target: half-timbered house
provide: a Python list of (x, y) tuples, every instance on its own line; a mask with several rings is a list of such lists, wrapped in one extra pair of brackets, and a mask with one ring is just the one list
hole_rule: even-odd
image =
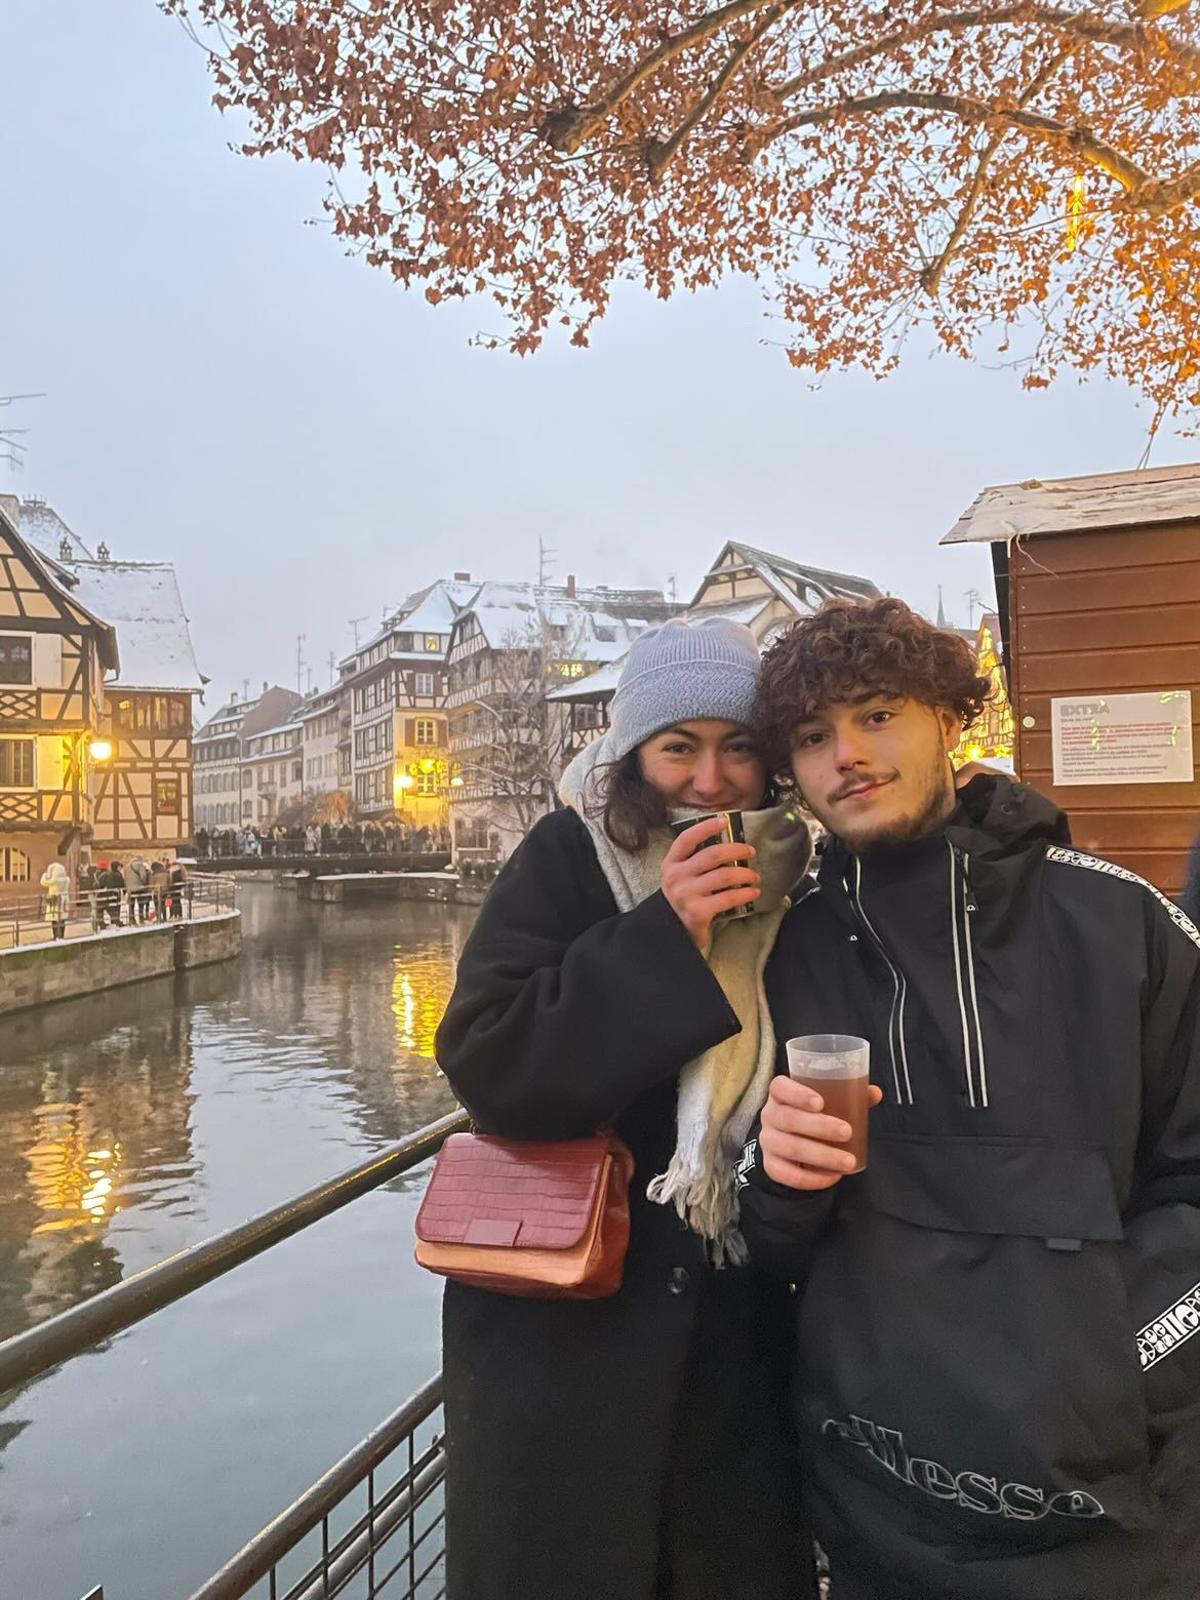
[(441, 580), (409, 597), (372, 638), (341, 662), (340, 688), (346, 696), (350, 715), (350, 778), (356, 810), (365, 818), (397, 815), (415, 827), (437, 828), (444, 823), (452, 774), (447, 751), (446, 661), (454, 620), (475, 598), (481, 586), (460, 572), (451, 580)]
[(448, 733), (452, 783), (450, 803), (455, 851), (507, 855), (540, 814), (553, 805), (553, 790), (564, 761), (564, 714), (553, 692), (558, 685), (584, 681), (608, 663), (623, 657), (639, 632), (681, 610), (656, 590), (582, 589), (569, 577), (565, 586), (488, 582), (455, 622), (448, 655)]
[(93, 769), (104, 754), (104, 674), (119, 668), (118, 642), (113, 626), (72, 590), (67, 570), (37, 549), (20, 531), (20, 507), (14, 496), (0, 496), (0, 896), (10, 898), (34, 892), (49, 861), (59, 858), (73, 875), (94, 817), (90, 786)]
[(207, 682), (198, 669), (174, 569), (169, 564), (104, 560), (63, 561), (68, 590), (116, 628), (122, 662), (117, 676), (106, 683), (103, 729), (112, 748), (109, 760), (96, 765), (93, 782), (94, 853), (137, 849), (145, 856), (171, 858), (193, 839), (193, 702)]

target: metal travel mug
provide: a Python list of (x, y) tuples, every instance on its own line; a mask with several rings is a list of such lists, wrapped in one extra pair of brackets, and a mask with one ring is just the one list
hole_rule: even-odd
[[(718, 816), (725, 822), (723, 831), (705, 840), (698, 848), (702, 849), (720, 843), (746, 843), (742, 811), (727, 811), (700, 813), (669, 823), (670, 831), (675, 838), (700, 823)], [(727, 918), (740, 918), (752, 915), (755, 909), (754, 904), (748, 904), (722, 913), (720, 920)]]

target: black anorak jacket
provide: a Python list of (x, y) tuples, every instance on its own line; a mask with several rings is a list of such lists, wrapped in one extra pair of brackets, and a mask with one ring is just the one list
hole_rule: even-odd
[(869, 1170), (817, 1195), (772, 1184), (753, 1138), (742, 1165), (742, 1224), (756, 1259), (797, 1284), (796, 1403), (811, 1520), (834, 1565), (876, 1576), (861, 1591), (882, 1600), (1193, 1600), (1200, 1591), (1200, 1179), (1200, 934), (1180, 910), (1135, 875), (1071, 847), (1063, 815), (1035, 792), (999, 776), (971, 782), (946, 828), (909, 846), (858, 859), (832, 841), (811, 887), (786, 919), (768, 971), (768, 991), (780, 1041), (800, 1034), (838, 1031), (867, 1037), (884, 1102), (872, 1115)]

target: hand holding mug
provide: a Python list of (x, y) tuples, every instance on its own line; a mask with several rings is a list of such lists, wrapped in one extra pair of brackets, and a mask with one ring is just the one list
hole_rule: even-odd
[(761, 895), (760, 875), (747, 864), (755, 855), (754, 847), (744, 842), (707, 844), (726, 829), (723, 816), (707, 818), (678, 835), (664, 859), (661, 874), (662, 892), (700, 951), (706, 950), (711, 940), (713, 923), (719, 915), (753, 903)]

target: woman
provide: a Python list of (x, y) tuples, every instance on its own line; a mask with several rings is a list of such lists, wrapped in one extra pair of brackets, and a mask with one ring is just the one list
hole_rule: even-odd
[(69, 876), (63, 864), (58, 859), (50, 862), (40, 880), (40, 885), (45, 894), (44, 920), (51, 924), (53, 940), (62, 940), (65, 936), (65, 928), (68, 911), (69, 889)]
[[(814, 1593), (807, 1546), (796, 1515), (795, 1463), (783, 1396), (786, 1374), (780, 1294), (743, 1266), (733, 1197), (734, 1157), (769, 1084), (775, 1053), (760, 978), (790, 888), (803, 874), (810, 850), (804, 825), (782, 807), (763, 812), (767, 772), (748, 734), (759, 660), (751, 633), (717, 617), (693, 626), (675, 619), (635, 642), (613, 702), (611, 730), (570, 767), (562, 788), (569, 807), (541, 819), (498, 877), (464, 950), (455, 991), (438, 1035), (438, 1059), (459, 1096), (485, 1130), (510, 1138), (573, 1139), (611, 1123), (633, 1151), (632, 1226), (623, 1287), (614, 1298), (589, 1303), (523, 1300), (448, 1283), (443, 1306), (448, 1450), (447, 1539), (449, 1600), (796, 1600)], [(716, 843), (713, 820), (670, 838), (671, 813), (742, 809), (757, 849)], [(719, 915), (758, 903), (759, 914), (717, 922)]]

